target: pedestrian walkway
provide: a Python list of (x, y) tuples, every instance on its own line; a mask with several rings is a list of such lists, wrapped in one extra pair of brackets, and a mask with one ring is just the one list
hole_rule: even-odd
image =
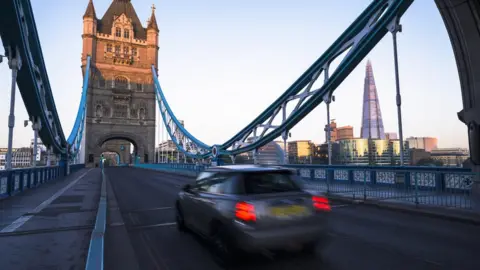
[(94, 226), (101, 186), (101, 169), (83, 169), (67, 177), (62, 181), (58, 181), (50, 185), (44, 185), (30, 193), (28, 191), (18, 196), (12, 197), (1, 202), (1, 218), (2, 224), (0, 231), (0, 269), (85, 269), (85, 261), (88, 250), (91, 232)]

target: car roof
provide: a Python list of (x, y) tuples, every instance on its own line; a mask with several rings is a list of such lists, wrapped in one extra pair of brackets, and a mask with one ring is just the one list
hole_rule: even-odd
[(220, 166), (210, 167), (204, 171), (207, 172), (280, 172), (291, 171), (290, 169), (279, 167), (281, 166), (273, 166), (251, 165), (227, 165), (225, 166)]

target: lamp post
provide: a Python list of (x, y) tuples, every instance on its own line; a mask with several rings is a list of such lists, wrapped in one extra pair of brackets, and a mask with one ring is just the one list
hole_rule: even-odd
[[(12, 158), (13, 136), (13, 131), (15, 123), (15, 117), (14, 113), (15, 109), (15, 103), (16, 83), (18, 70), (20, 70), (22, 65), (22, 61), (18, 48), (14, 49), (10, 46), (6, 46), (6, 50), (8, 58), (8, 63), (9, 67), (12, 71), (11, 90), (10, 107), (10, 111), (8, 119), (8, 126), (9, 130), (8, 135), (8, 148), (6, 158), (6, 170), (12, 170)], [(7, 57), (2, 55), (0, 57), (0, 62), (3, 62), (3, 57)]]
[(331, 142), (331, 133), (330, 114), (330, 103), (335, 101), (335, 96), (331, 95), (331, 93), (328, 93), (324, 98), (324, 102), (326, 103), (327, 111), (327, 135), (328, 155), (328, 165), (331, 165), (332, 160), (331, 157), (332, 153)]
[(397, 38), (397, 33), (402, 32), (402, 26), (399, 22), (399, 18), (395, 18), (393, 22), (389, 26), (389, 30), (392, 34), (393, 43), (394, 57), (395, 78), (396, 84), (396, 101), (397, 109), (398, 125), (400, 145), (400, 166), (404, 166), (404, 156), (403, 133), (402, 117), (401, 106), (400, 82), (399, 75), (398, 59)]
[[(38, 142), (38, 132), (41, 128), (41, 122), (35, 122), (33, 119), (32, 124), (32, 129), (34, 130), (33, 153), (32, 166), (36, 168), (37, 162)], [(24, 120), (24, 127), (27, 127), (29, 122), (29, 120)]]

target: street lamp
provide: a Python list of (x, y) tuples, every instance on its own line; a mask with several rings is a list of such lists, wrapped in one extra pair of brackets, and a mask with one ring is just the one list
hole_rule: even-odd
[[(9, 46), (5, 47), (9, 59), (8, 63), (9, 67), (12, 71), (11, 89), (10, 104), (10, 110), (8, 120), (8, 148), (6, 158), (6, 170), (12, 170), (12, 159), (13, 137), (13, 131), (15, 123), (15, 117), (14, 113), (15, 109), (15, 96), (16, 88), (17, 74), (20, 69), (22, 65), (22, 60), (19, 52), (18, 47), (14, 49)], [(3, 62), (3, 54), (0, 58), (1, 62)]]
[[(41, 128), (41, 122), (35, 122), (33, 119), (32, 122), (32, 128), (34, 131), (34, 140), (33, 158), (32, 163), (33, 167), (36, 167), (37, 160), (38, 146), (38, 142), (37, 144), (38, 138), (38, 132)], [(24, 127), (27, 127), (30, 121), (31, 120), (24, 120)]]
[(331, 156), (332, 152), (331, 145), (331, 133), (330, 114), (330, 104), (331, 102), (335, 102), (335, 96), (333, 96), (331, 92), (324, 96), (324, 102), (326, 103), (327, 111), (327, 134), (328, 154), (328, 165), (331, 165), (331, 160), (332, 162)]

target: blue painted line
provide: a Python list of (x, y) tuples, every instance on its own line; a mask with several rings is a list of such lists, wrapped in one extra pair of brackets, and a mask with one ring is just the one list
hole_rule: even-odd
[(104, 238), (106, 227), (107, 205), (106, 183), (105, 176), (103, 169), (102, 170), (102, 176), (101, 193), (97, 213), (95, 226), (92, 232), (85, 270), (104, 270)]

